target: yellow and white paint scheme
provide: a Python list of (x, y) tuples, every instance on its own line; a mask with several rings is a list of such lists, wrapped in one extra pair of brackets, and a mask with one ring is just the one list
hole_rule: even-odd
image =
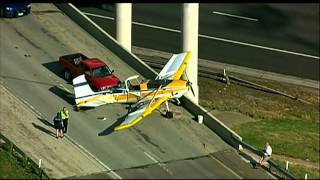
[[(184, 52), (186, 53), (174, 54), (157, 76), (156, 79), (150, 82), (139, 82), (138, 77), (138, 75), (132, 76), (125, 80), (120, 87), (103, 91), (95, 92), (92, 90), (86, 80), (84, 75), (80, 75), (73, 80), (76, 106), (77, 108), (84, 107), (95, 107), (111, 103), (134, 103), (134, 111), (129, 112), (125, 120), (120, 125), (115, 128), (115, 130), (121, 130), (132, 126), (141, 120), (152, 112), (164, 102), (168, 101), (170, 99), (177, 99), (184, 95), (189, 89), (190, 83), (185, 80), (179, 80), (184, 72), (190, 57), (190, 52)], [(133, 81), (138, 81), (135, 85)]]

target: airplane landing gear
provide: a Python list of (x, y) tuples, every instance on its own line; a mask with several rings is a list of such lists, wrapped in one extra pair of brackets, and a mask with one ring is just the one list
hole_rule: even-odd
[(173, 117), (173, 112), (169, 111), (166, 111), (166, 114), (164, 116), (169, 119), (172, 119)]
[(168, 101), (164, 102), (166, 103), (166, 108), (167, 108), (166, 112), (164, 116), (165, 117), (169, 119), (172, 119), (173, 117), (173, 112), (169, 110), (169, 108)]

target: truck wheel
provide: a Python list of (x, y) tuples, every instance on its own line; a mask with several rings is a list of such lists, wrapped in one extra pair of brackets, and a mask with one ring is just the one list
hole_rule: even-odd
[(68, 81), (68, 82), (71, 81), (72, 76), (71, 75), (70, 71), (66, 69), (65, 71), (64, 69), (64, 79)]

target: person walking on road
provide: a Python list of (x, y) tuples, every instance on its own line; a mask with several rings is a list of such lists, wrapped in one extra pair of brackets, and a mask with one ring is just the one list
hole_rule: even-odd
[(56, 138), (58, 139), (59, 137), (63, 138), (64, 134), (63, 133), (63, 122), (60, 116), (60, 113), (57, 113), (53, 120), (55, 129), (56, 129)]
[(269, 143), (267, 142), (264, 147), (263, 152), (263, 154), (259, 162), (260, 166), (262, 166), (263, 161), (269, 161), (267, 160), (271, 157), (272, 151), (272, 149)]
[(63, 128), (63, 133), (67, 133), (68, 126), (69, 112), (66, 107), (62, 107), (64, 108), (60, 111), (60, 115), (61, 119), (63, 122), (64, 127)]

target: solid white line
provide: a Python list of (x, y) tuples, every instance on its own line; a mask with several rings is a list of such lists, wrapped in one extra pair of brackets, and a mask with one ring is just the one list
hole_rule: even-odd
[(160, 27), (161, 26), (150, 25), (142, 23), (137, 22), (133, 22), (133, 24), (144, 26), (153, 28), (158, 29), (159, 29), (167, 31), (181, 33), (181, 30), (177, 30), (168, 28)]
[(226, 169), (228, 170), (234, 175), (240, 179), (244, 179), (242, 177), (235, 172), (230, 168), (228, 167), (219, 160), (210, 154), (209, 153), (209, 157), (211, 157), (213, 159)]
[(95, 159), (97, 162), (108, 170), (118, 179), (122, 179), (122, 177), (115, 172), (105, 164), (102, 162), (92, 154), (88, 151), (82, 146), (74, 141), (72, 138), (67, 135), (64, 135), (68, 137), (66, 138), (69, 138), (70, 141), (76, 145), (81, 149), (86, 152), (90, 157), (91, 155), (91, 158)]
[(274, 51), (285, 53), (301, 56), (306, 57), (317, 59), (319, 59), (319, 56), (315, 56), (301, 53), (294, 52), (280, 49), (273, 48), (257, 45), (254, 44), (241, 42), (227, 39), (225, 39), (214, 37), (204, 35), (200, 35), (200, 37), (209, 38), (209, 39), (213, 39), (226, 42), (230, 42), (231, 43), (243, 45), (257, 48), (265, 49), (269, 50)]
[(148, 153), (144, 151), (143, 151), (145, 155), (149, 157), (151, 160), (158, 164), (159, 164), (159, 166), (163, 168), (166, 172), (173, 176), (173, 173), (167, 168), (166, 167), (164, 164), (154, 158)]
[[(159, 29), (172, 32), (180, 32), (182, 31), (166, 28), (153, 25), (150, 25), (142, 23), (136, 22), (132, 22), (133, 24), (138, 25), (144, 26), (152, 28)], [(104, 16), (95, 14), (89, 13), (84, 12), (83, 14), (91, 16), (98, 17), (111, 20), (114, 20), (115, 18)]]
[(225, 13), (216, 11), (213, 11), (212, 13), (220, 15), (233, 17), (238, 18), (249, 20), (254, 21), (258, 21), (258, 19), (245, 17), (243, 16), (239, 16)]
[(154, 158), (148, 153), (144, 151), (143, 151), (145, 155), (149, 157), (150, 159), (156, 163), (159, 163), (159, 161)]
[(102, 16), (102, 15), (95, 14), (84, 12), (82, 12), (83, 14), (92, 16), (97, 17), (104, 18), (105, 19), (114, 20), (115, 18), (110, 17), (106, 16)]
[[(311, 58), (315, 59), (319, 59), (319, 56), (315, 56), (306, 54), (289, 51), (281, 49), (267, 47), (253, 44), (249, 43), (242, 42), (233, 40), (226, 39), (215, 37), (199, 34), (199, 37), (211, 39), (237, 44), (253, 47), (258, 48), (284, 53)], [(133, 22), (133, 24), (144, 26), (167, 31), (181, 33), (181, 31), (179, 30), (167, 28), (162, 27), (158, 26), (141, 23), (137, 22)], [(107, 19), (114, 20), (114, 18), (88, 13), (82, 12), (87, 15), (99, 17)]]

